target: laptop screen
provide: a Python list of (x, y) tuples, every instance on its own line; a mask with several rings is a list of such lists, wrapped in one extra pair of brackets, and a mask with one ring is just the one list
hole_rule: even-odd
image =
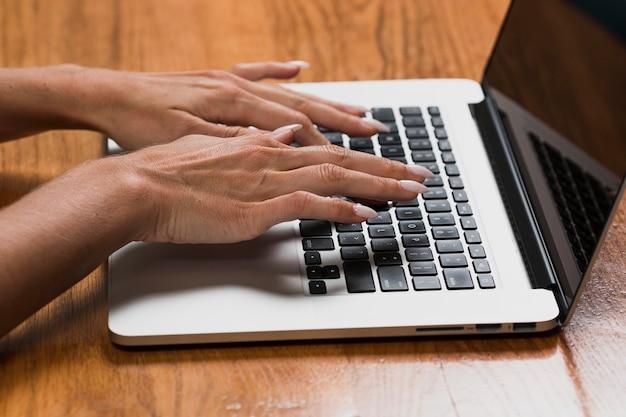
[(572, 301), (584, 275), (590, 265), (614, 206), (626, 168), (626, 30), (623, 24), (626, 14), (626, 3), (613, 0), (544, 0), (538, 1), (514, 1), (485, 73), (484, 82), (499, 111), (547, 248), (555, 262), (554, 268), (559, 276), (568, 304)]

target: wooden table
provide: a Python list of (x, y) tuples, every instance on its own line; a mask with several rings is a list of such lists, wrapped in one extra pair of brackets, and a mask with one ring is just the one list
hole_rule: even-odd
[[(124, 350), (113, 345), (108, 339), (105, 270), (103, 266), (0, 341), (0, 416), (128, 415), (133, 416), (480, 416), (626, 416), (626, 331), (625, 296), (626, 206), (622, 207), (614, 224), (608, 244), (573, 322), (565, 329), (534, 337), (478, 337), (310, 342)], [(478, 79), (508, 5), (506, 0), (103, 0), (48, 0), (44, 1), (0, 0), (0, 66), (34, 66), (67, 62), (123, 69), (157, 71), (228, 67), (235, 62), (303, 59), (313, 64), (296, 81), (312, 81), (428, 77), (461, 77)], [(62, 132), (44, 134), (0, 146), (0, 205), (4, 205), (82, 161), (102, 155), (103, 139), (93, 132)]]

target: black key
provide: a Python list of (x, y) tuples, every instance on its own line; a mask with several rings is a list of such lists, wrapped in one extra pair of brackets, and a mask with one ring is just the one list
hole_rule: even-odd
[(446, 174), (450, 177), (457, 176), (461, 175), (457, 165), (453, 164), (446, 164), (445, 167)]
[(381, 147), (381, 154), (382, 156), (387, 158), (396, 157), (404, 157), (405, 152), (401, 145), (394, 145), (388, 146), (386, 145)]
[(365, 238), (363, 233), (355, 232), (349, 233), (340, 233), (338, 236), (340, 246), (361, 246), (365, 245)]
[(306, 268), (307, 276), (310, 279), (319, 279), (323, 277), (323, 268), (320, 266), (309, 266)]
[(482, 243), (482, 241), (479, 232), (474, 230), (469, 230), (471, 231), (465, 231), (464, 234), (466, 243), (471, 244), (477, 244)]
[(438, 253), (459, 253), (464, 251), (463, 246), (460, 240), (442, 240), (440, 241), (436, 241), (435, 245)]
[(449, 212), (451, 211), (451, 207), (448, 201), (438, 200), (432, 200), (430, 201), (426, 201), (425, 204), (426, 211), (429, 213), (434, 213)]
[(422, 115), (422, 112), (420, 107), (415, 106), (407, 107), (400, 107), (400, 114), (403, 116), (409, 116)]
[(399, 135), (398, 134), (386, 133), (379, 133), (378, 136), (378, 141), (381, 146), (392, 145), (399, 145), (401, 144), (401, 140)]
[(402, 265), (402, 259), (400, 254), (396, 252), (383, 252), (379, 253), (374, 253), (374, 261), (377, 266), (400, 265)]
[(474, 287), (470, 274), (468, 269), (464, 268), (450, 268), (448, 269), (444, 269), (443, 273), (447, 288), (451, 290), (460, 289), (473, 289)]
[(396, 202), (394, 204), (395, 207), (415, 207), (419, 206), (419, 202), (418, 202), (417, 198), (414, 199), (406, 201), (402, 201)]
[(429, 136), (428, 131), (426, 128), (422, 127), (407, 127), (405, 131), (406, 137), (410, 139), (419, 138), (428, 138)]
[(438, 139), (447, 139), (448, 137), (445, 128), (436, 128), (434, 129), (435, 137)]
[(457, 228), (454, 226), (438, 226), (432, 228), (432, 234), (435, 239), (459, 239), (459, 234)]
[(454, 216), (450, 213), (438, 213), (434, 214), (429, 214), (428, 216), (429, 224), (432, 226), (439, 226), (454, 225), (455, 221)]
[(323, 236), (331, 236), (331, 226), (330, 222), (326, 221), (316, 220), (307, 220), (301, 220), (299, 225), (300, 227), (300, 233), (302, 237)]
[(437, 142), (437, 145), (440, 151), (444, 152), (451, 151), (452, 149), (450, 141), (446, 139), (442, 139)]
[(335, 223), (335, 227), (337, 231), (337, 232), (341, 233), (342, 232), (355, 232), (362, 231), (362, 224), (360, 223)]
[(468, 202), (468, 198), (467, 194), (464, 190), (458, 189), (456, 189), (452, 191), (452, 195), (455, 202), (461, 203), (464, 202)]
[(433, 255), (433, 251), (426, 247), (417, 247), (413, 248), (409, 248), (404, 251), (405, 256), (408, 261), (430, 261), (434, 260)]
[(434, 262), (410, 262), (409, 265), (410, 272), (412, 276), (425, 275), (437, 275), (437, 270)]
[(464, 216), (460, 218), (461, 224), (462, 229), (467, 230), (475, 230), (477, 227), (476, 222), (474, 218), (469, 216)]
[(404, 116), (402, 120), (402, 124), (406, 127), (424, 127), (425, 125), (425, 121), (423, 117), (421, 116)]
[(334, 243), (332, 238), (302, 238), (303, 249), (306, 251), (311, 251), (332, 250), (335, 248)]
[(391, 214), (387, 211), (377, 211), (378, 215), (376, 218), (372, 218), (367, 220), (367, 224), (371, 225), (380, 224), (390, 224), (392, 223)]
[(445, 164), (455, 164), (456, 162), (455, 158), (453, 153), (449, 151), (445, 152), (442, 152), (441, 155), (442, 160), (444, 163)]
[(372, 111), (372, 117), (377, 120), (382, 121), (395, 121), (395, 118), (394, 113), (392, 108), (388, 108), (386, 107), (384, 108), (373, 108)]
[(340, 278), (340, 274), (339, 267), (336, 265), (327, 265), (322, 268), (322, 277), (326, 279), (335, 279)]
[(409, 139), (408, 143), (409, 145), (409, 149), (414, 150), (432, 150), (432, 146), (430, 140), (428, 139)]
[(417, 163), (428, 162), (432, 162), (436, 161), (436, 158), (434, 152), (426, 150), (424, 151), (412, 151), (411, 155), (413, 162)]
[(477, 279), (479, 287), (485, 289), (490, 289), (495, 288), (495, 283), (493, 278), (492, 275), (486, 274), (479, 274), (478, 276), (477, 274)]
[(403, 268), (396, 266), (380, 266), (377, 271), (382, 292), (383, 291), (408, 291), (408, 288)]
[(470, 204), (468, 203), (460, 203), (456, 205), (456, 209), (459, 216), (469, 216), (473, 215), (473, 212)]
[(441, 290), (441, 286), (438, 276), (414, 276), (413, 279), (413, 286), (416, 291), (431, 290)]
[(372, 139), (368, 137), (352, 137), (354, 138), (350, 138), (350, 149), (357, 150), (369, 149), (373, 148), (373, 146)]
[(434, 117), (431, 117), (431, 123), (433, 127), (438, 128), (444, 127), (444, 123), (441, 117), (436, 116), (432, 116)]
[(377, 238), (386, 238), (395, 237), (395, 232), (392, 225), (375, 225), (368, 227), (369, 236), (374, 239)]
[(366, 247), (362, 246), (349, 246), (340, 248), (341, 258), (344, 260), (357, 260), (368, 259), (369, 255)]
[(310, 294), (318, 295), (321, 294), (326, 294), (327, 290), (326, 285), (324, 281), (309, 281), (309, 288)]
[(413, 247), (425, 247), (430, 245), (430, 243), (427, 234), (413, 234), (409, 235), (402, 235), (402, 241), (404, 248)]
[(405, 249), (405, 255), (408, 261), (430, 261), (434, 260), (432, 252), (430, 248), (426, 247), (416, 247), (412, 248)]
[(443, 186), (443, 180), (441, 176), (437, 175), (433, 178), (426, 178), (424, 182), (424, 185), (428, 187), (439, 187)]
[(440, 265), (445, 268), (450, 267), (467, 267), (468, 265), (465, 255), (461, 253), (455, 254), (444, 254), (439, 256)]
[(422, 215), (421, 210), (417, 207), (397, 207), (396, 210), (396, 218), (399, 220), (418, 220), (422, 219)]
[(474, 245), (468, 245), (468, 248), (471, 258), (485, 258), (486, 254), (484, 249), (482, 245), (476, 244), (472, 244)]
[(305, 252), (304, 256), (306, 265), (317, 265), (321, 264), (321, 257), (319, 252), (315, 252), (309, 251), (310, 252)]
[(435, 188), (430, 188), (428, 192), (422, 194), (423, 199), (426, 200), (443, 200), (447, 199), (447, 194), (444, 188), (434, 187)]
[(459, 189), (463, 189), (464, 187), (464, 185), (462, 180), (460, 177), (456, 176), (457, 177), (451, 177), (449, 178), (449, 182), (450, 188), (455, 189), (453, 190)]
[(490, 273), (491, 271), (490, 266), (487, 260), (485, 259), (477, 259), (473, 261), (472, 261), (475, 273)]
[(397, 240), (393, 238), (379, 238), (375, 239), (372, 239), (371, 244), (372, 249), (374, 252), (378, 252), (399, 251), (399, 246)]
[(418, 234), (422, 234), (426, 232), (426, 229), (423, 220), (404, 220), (399, 222), (399, 228), (401, 233), (406, 234), (411, 234), (409, 233)]
[(375, 287), (371, 270), (370, 263), (366, 261), (355, 261), (351, 262), (345, 262), (343, 266), (346, 282), (348, 292), (350, 293), (375, 292)]
[(438, 106), (429, 106), (427, 109), (429, 115), (434, 116), (440, 116), (440, 111)]

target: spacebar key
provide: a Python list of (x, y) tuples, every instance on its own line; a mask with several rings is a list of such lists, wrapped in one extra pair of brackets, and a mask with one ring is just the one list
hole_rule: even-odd
[(346, 262), (343, 264), (348, 293), (375, 292), (375, 287), (370, 263), (366, 261), (356, 261), (352, 262)]

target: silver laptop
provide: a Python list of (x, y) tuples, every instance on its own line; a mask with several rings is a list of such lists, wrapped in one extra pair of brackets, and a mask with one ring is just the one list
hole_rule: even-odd
[(287, 87), (338, 101), (366, 105), (373, 110), (366, 115), (388, 124), (392, 132), (368, 138), (354, 138), (319, 127), (332, 143), (411, 164), (423, 164), (438, 175), (426, 183), (431, 191), (410, 202), (392, 202), (377, 208), (380, 216), (363, 224), (341, 224), (307, 219), (279, 224), (255, 240), (229, 245), (183, 245), (134, 242), (114, 253), (109, 260), (109, 329), (113, 342), (123, 345), (143, 345), (309, 339), (540, 332), (567, 324), (588, 277), (622, 193), (621, 186), (626, 167), (626, 57), (621, 23), (626, 15), (608, 10), (604, 2), (554, 0), (538, 2), (516, 1), (512, 5), (481, 82), (457, 79), (437, 79), (291, 84)]

